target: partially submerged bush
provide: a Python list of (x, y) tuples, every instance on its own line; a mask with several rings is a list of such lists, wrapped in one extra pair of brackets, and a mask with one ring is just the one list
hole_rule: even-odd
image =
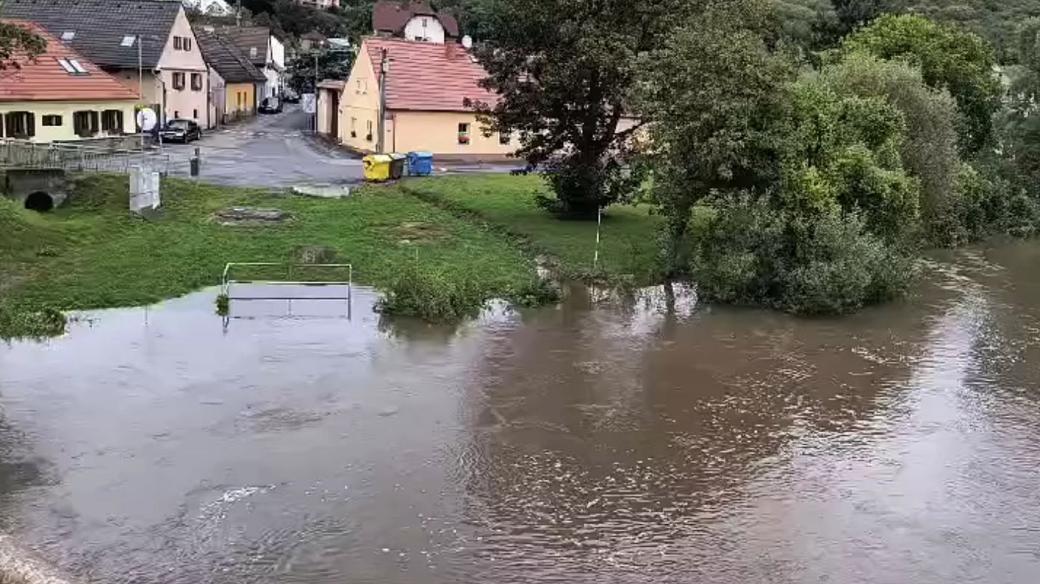
[(44, 307), (33, 309), (15, 307), (0, 303), (0, 339), (35, 338), (43, 338), (57, 336), (64, 333), (67, 323), (67, 317), (60, 311), (50, 307)]
[(772, 209), (764, 202), (741, 199), (730, 203), (709, 223), (696, 248), (693, 270), (700, 294), (707, 299), (736, 304), (765, 305), (800, 314), (837, 314), (849, 312), (862, 306), (895, 297), (904, 292), (913, 274), (912, 262), (866, 230), (863, 220), (834, 208), (818, 215), (806, 215)]
[(487, 294), (473, 281), (460, 272), (443, 273), (414, 265), (409, 265), (402, 270), (392, 284), (383, 290), (384, 296), (377, 305), (378, 311), (388, 314), (418, 317), (433, 322), (442, 322), (451, 321), (474, 315), (480, 310), (487, 299)]

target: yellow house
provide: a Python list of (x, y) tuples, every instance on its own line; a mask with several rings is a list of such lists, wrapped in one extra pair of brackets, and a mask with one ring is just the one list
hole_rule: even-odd
[[(350, 75), (340, 95), (336, 118), (338, 141), (349, 149), (361, 152), (406, 152), (415, 150), (432, 152), (438, 159), (461, 160), (493, 160), (506, 158), (520, 146), (516, 137), (508, 134), (489, 133), (466, 103), (467, 99), (493, 104), (496, 96), (478, 85), (487, 74), (467, 50), (455, 43), (439, 44), (392, 38), (368, 38), (363, 41)], [(380, 77), (385, 69), (385, 101), (381, 99)], [(320, 111), (329, 105), (319, 104)]]
[(67, 47), (36, 24), (25, 21), (9, 19), (2, 21), (29, 29), (48, 43), (44, 54), (32, 59), (23, 53), (12, 55), (16, 65), (0, 71), (0, 138), (11, 138), (40, 142), (67, 141), (119, 136), (134, 132), (137, 94), (108, 74)]
[(209, 75), (211, 94), (210, 107), (211, 115), (210, 119), (218, 123), (227, 123), (257, 114), (257, 85), (263, 86), (267, 80), (265, 76), (237, 46), (219, 32), (208, 30), (196, 31), (197, 40), (210, 70)]

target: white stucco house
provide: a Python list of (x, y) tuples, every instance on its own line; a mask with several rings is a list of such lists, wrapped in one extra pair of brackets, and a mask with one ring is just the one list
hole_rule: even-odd
[(459, 37), (459, 26), (454, 16), (444, 11), (435, 11), (426, 0), (399, 1), (395, 0), (380, 0), (373, 8), (373, 31), (378, 36), (402, 38), (407, 40), (442, 44), (456, 41)]

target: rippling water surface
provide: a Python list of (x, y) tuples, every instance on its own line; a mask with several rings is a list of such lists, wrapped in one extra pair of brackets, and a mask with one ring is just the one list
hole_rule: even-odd
[(558, 308), (516, 313), (497, 311), (458, 329), (386, 323), (370, 310), (372, 294), (356, 291), (352, 319), (341, 318), (339, 304), (238, 303), (227, 326), (213, 313), (213, 292), (203, 292), (151, 308), (90, 312), (61, 340), (0, 346), (0, 530), (68, 572), (105, 583), (294, 582), (304, 583), (633, 582), (1023, 583), (1040, 579), (1040, 245), (1019, 245), (937, 257), (916, 297), (841, 319), (802, 320), (770, 312), (699, 307), (688, 293), (648, 292), (632, 303), (589, 310), (589, 298), (578, 294)]

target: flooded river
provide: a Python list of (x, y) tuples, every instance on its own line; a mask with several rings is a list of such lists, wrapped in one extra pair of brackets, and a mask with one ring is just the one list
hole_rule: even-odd
[(1040, 246), (1024, 245), (968, 251), (937, 259), (914, 298), (837, 320), (805, 320), (770, 312), (695, 306), (694, 298), (647, 295), (631, 306), (590, 307), (580, 294), (558, 308), (516, 313), (497, 311), (459, 329), (381, 323), (368, 292), (355, 290), (352, 319), (339, 318), (329, 303), (234, 303), (227, 327), (213, 312), (213, 292), (202, 292), (152, 308), (94, 312), (58, 340), (0, 346), (0, 530), (69, 573), (95, 582), (172, 583), (605, 583), (1036, 583), (1040, 570)]

